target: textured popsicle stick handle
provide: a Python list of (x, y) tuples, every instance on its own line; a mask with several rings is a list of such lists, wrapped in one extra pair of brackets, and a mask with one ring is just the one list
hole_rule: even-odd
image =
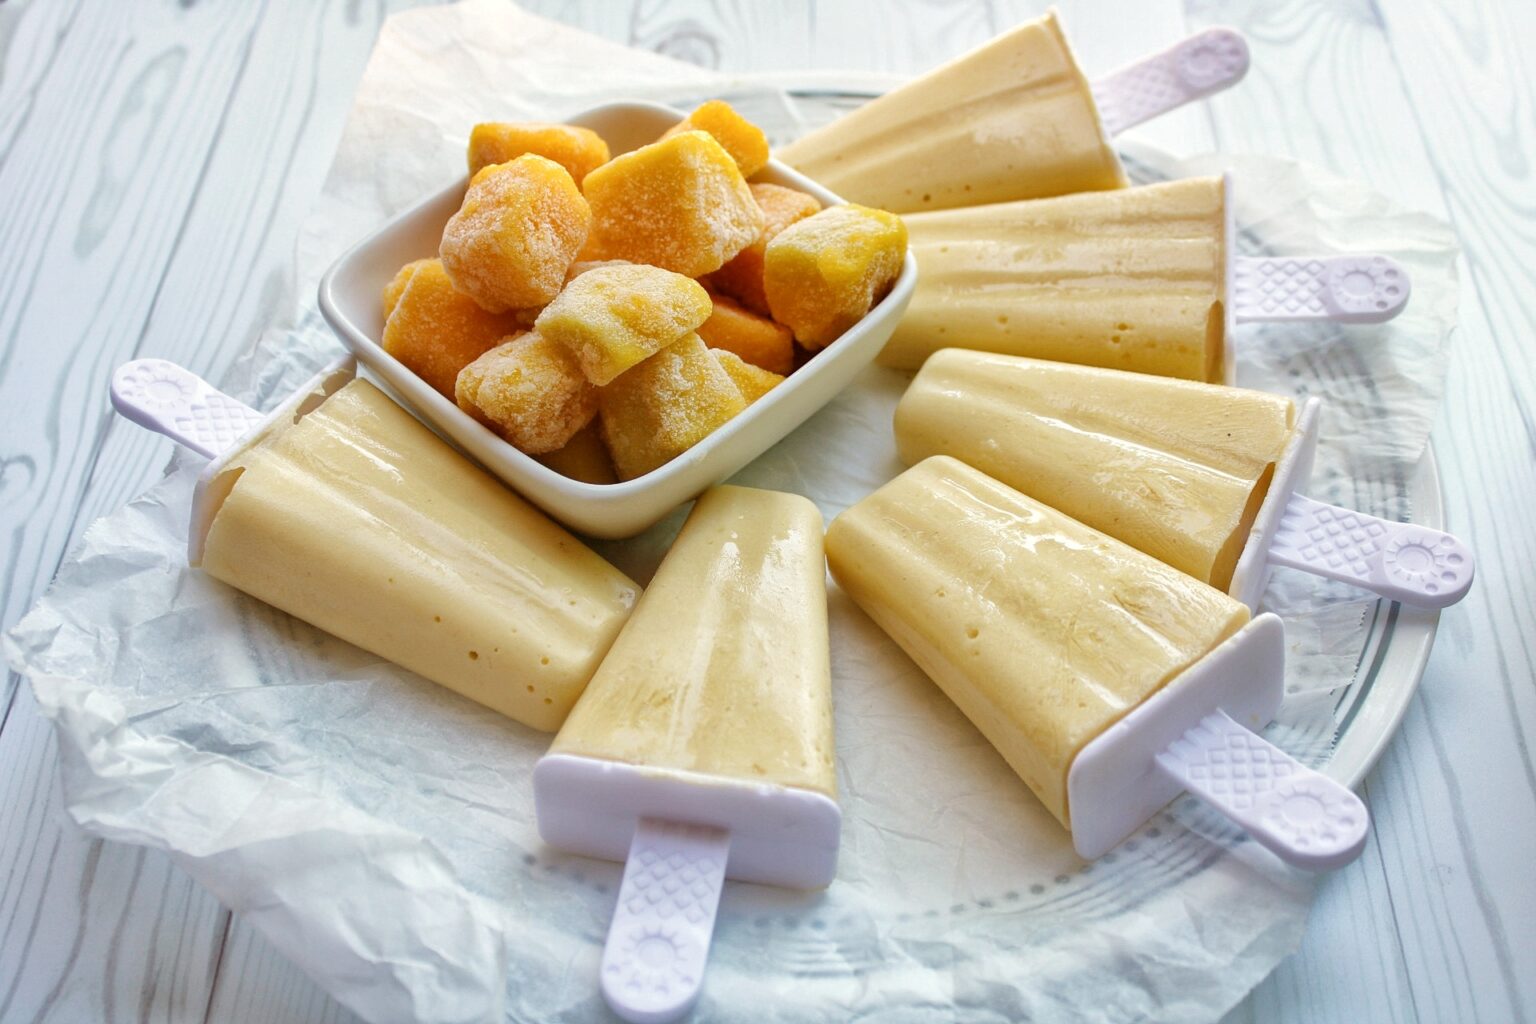
[(1233, 276), (1233, 314), (1236, 322), (1265, 321), (1333, 321), (1345, 323), (1378, 323), (1390, 320), (1400, 313), (1409, 299), (1411, 284), (1407, 272), (1396, 260), (1380, 255), (1345, 255), (1328, 257), (1236, 258)]
[(1121, 69), (1093, 83), (1092, 90), (1106, 134), (1113, 136), (1175, 108), (1225, 89), (1242, 79), (1249, 67), (1249, 51), (1244, 37), (1233, 28), (1215, 27), (1190, 36), (1173, 47)]
[(110, 386), (112, 403), (119, 413), (142, 426), (160, 433), (209, 458), (215, 458), (251, 432), (263, 421), (262, 414), (216, 389), (196, 375), (174, 363), (160, 359), (140, 359), (121, 365), (113, 375)]
[(1289, 498), (1268, 554), (1270, 562), (1350, 583), (1392, 600), (1423, 607), (1442, 608), (1457, 602), (1468, 593), (1475, 571), (1474, 556), (1466, 544), (1450, 534), (1422, 526), (1392, 522), (1294, 494)]
[(1302, 764), (1218, 710), (1204, 718), (1155, 758), (1158, 766), (1192, 793), (1221, 812), (1288, 863), (1310, 870), (1328, 870), (1352, 862), (1364, 847), (1370, 816), (1362, 801), (1346, 787)]
[(700, 994), (730, 847), (730, 833), (721, 829), (642, 818), (634, 832), (618, 899), (602, 959), (602, 991), (611, 1008), (624, 1020), (648, 1024), (675, 1020), (690, 1010)]

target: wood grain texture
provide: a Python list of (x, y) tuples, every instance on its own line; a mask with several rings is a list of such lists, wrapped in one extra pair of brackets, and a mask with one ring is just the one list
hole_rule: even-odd
[[(1254, 45), (1254, 73), (1239, 89), (1147, 125), (1134, 134), (1179, 153), (1218, 148), (1295, 156), (1357, 178), (1452, 221), (1466, 244), (1467, 287), (1445, 410), (1436, 436), (1453, 523), (1484, 555), (1474, 596), (1447, 615), (1418, 700), (1367, 786), (1376, 828), (1362, 862), (1325, 882), (1303, 948), (1231, 1015), (1231, 1021), (1529, 1020), (1536, 1004), (1536, 929), (1529, 855), (1536, 846), (1536, 783), (1529, 743), (1536, 717), (1530, 632), (1536, 536), (1521, 511), (1536, 506), (1536, 374), (1530, 344), (1536, 271), (1534, 6), (1483, 1), (1441, 6), (1430, 0), (1152, 0), (1138, 4), (1061, 0), (1062, 13), (1088, 74), (1103, 73), (1209, 23), (1238, 24)], [(290, 298), (284, 269), (300, 220), (317, 191), (378, 23), (395, 3), (332, 2), (158, 6), (0, 0), (0, 450), (1, 626), (29, 605), (81, 528), (152, 481), (166, 457), (164, 442), (111, 426), (101, 387), (111, 366), (140, 352), (168, 355), (216, 377)], [(63, 821), (55, 793), (52, 734), (8, 678), (0, 704), (0, 1020), (345, 1021), (356, 1020), (160, 854), (87, 839)], [(917, 0), (887, 5), (748, 0), (537, 0), (524, 6), (614, 40), (730, 72), (827, 69), (919, 73), (1046, 7), (1030, 0), (967, 4)]]
[[(1524, 1020), (1531, 1016), (1531, 979), (1513, 966), (1533, 950), (1530, 871), (1514, 851), (1536, 847), (1536, 805), (1529, 767), (1529, 739), (1536, 727), (1528, 620), (1536, 555), (1531, 531), (1512, 523), (1511, 512), (1536, 502), (1528, 410), (1536, 377), (1496, 339), (1511, 330), (1530, 332), (1530, 312), (1515, 296), (1530, 293), (1531, 125), (1517, 135), (1527, 151), (1510, 161), (1511, 123), (1531, 82), (1509, 81), (1485, 119), (1462, 114), (1485, 97), (1455, 91), (1456, 83), (1477, 83), (1495, 45), (1486, 35), (1507, 11), (1498, 5), (1461, 12), (1485, 34), (1436, 24), (1436, 4), (1369, 5), (1293, 0), (1282, 3), (1190, 3), (1191, 24), (1233, 21), (1247, 33), (1255, 54), (1251, 79), (1212, 112), (1219, 147), (1292, 156), (1371, 183), (1384, 192), (1450, 220), (1467, 250), (1461, 329), (1454, 345), (1446, 401), (1435, 435), (1452, 528), (1471, 538), (1482, 556), (1472, 597), (1447, 613), (1419, 694), (1393, 744), (1365, 785), (1375, 821), (1374, 863), (1325, 883), (1300, 954), (1277, 969), (1234, 1020)], [(1519, 28), (1504, 26), (1505, 49), (1521, 52)], [(1478, 268), (1492, 257), (1499, 271), (1491, 288)], [(1507, 51), (1494, 62), (1506, 76), (1520, 63)]]
[[(44, 4), (0, 30), (12, 32), (0, 93), (0, 264), (6, 267), (0, 298), (0, 523), (8, 543), (3, 611), (6, 626), (34, 599), (81, 528), (147, 486), (164, 466), (169, 446), (145, 432), (114, 426), (104, 396), (109, 369), (136, 354), (167, 355), (214, 377), (249, 347), (257, 331), (292, 300), (288, 268), (296, 232), (323, 179), (353, 91), (385, 10), (344, 0), (176, 8), (114, 5), (109, 16)], [(52, 774), (53, 736), (9, 679), (0, 758), (0, 1020), (203, 1020), (209, 1009), (229, 914), (158, 852), (87, 839), (63, 819)]]

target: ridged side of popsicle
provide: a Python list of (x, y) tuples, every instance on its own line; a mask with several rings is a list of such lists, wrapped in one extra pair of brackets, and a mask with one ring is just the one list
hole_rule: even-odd
[(630, 620), (551, 747), (551, 753), (807, 789), (836, 798), (822, 518), (816, 506), (801, 496), (725, 485), (706, 492), (697, 503)]
[(952, 458), (936, 457), (920, 463), (839, 516), (827, 532), (827, 556), (836, 581), (956, 703), (1060, 822), (1070, 826), (1065, 780), (1072, 760), (1085, 744), (1239, 629), (1250, 618), (1247, 608), (1216, 590), (1011, 489)]
[(536, 729), (551, 731), (560, 725), (629, 615), (640, 589), (626, 576), (459, 454), (367, 381), (355, 380), (310, 413), (232, 460), (220, 481), (234, 480), (208, 531), (201, 567), (209, 574), (314, 625)]
[(782, 148), (775, 155), (849, 201), (903, 213), (1123, 187), (1128, 181), (1101, 125), (1091, 89), (1071, 52), (1053, 11), (1020, 26)]
[(951, 455), (1040, 501), (1224, 591), (1295, 422), (1296, 409), (1291, 399), (1258, 391), (979, 352), (946, 349), (929, 358), (898, 405), (894, 422), (899, 454), (910, 466), (932, 455)]
[(914, 370), (938, 348), (961, 347), (1203, 381), (1221, 381), (1225, 291), (1224, 186), (1220, 177), (1206, 177), (1105, 192), (913, 215), (905, 219), (920, 272), (914, 299), (879, 360), (887, 365)]

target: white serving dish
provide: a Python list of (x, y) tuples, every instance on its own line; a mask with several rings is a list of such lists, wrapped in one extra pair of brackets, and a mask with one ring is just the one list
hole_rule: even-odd
[[(459, 206), (468, 181), (466, 176), (402, 213), (340, 257), (320, 281), (319, 306), (345, 344), (394, 397), (516, 491), (574, 530), (597, 537), (618, 538), (636, 535), (713, 484), (726, 479), (772, 446), (834, 397), (881, 351), (913, 295), (917, 272), (915, 259), (909, 252), (894, 288), (864, 319), (794, 372), (785, 382), (681, 456), (642, 477), (614, 484), (591, 484), (569, 479), (521, 452), (469, 416), (382, 349), (381, 290), (404, 263), (436, 254), (443, 226)], [(591, 128), (605, 139), (615, 155), (654, 141), (685, 114), (660, 104), (633, 102), (604, 105), (570, 119), (568, 123)], [(812, 194), (825, 205), (841, 204), (840, 197), (778, 162), (772, 161), (752, 180), (790, 186)]]

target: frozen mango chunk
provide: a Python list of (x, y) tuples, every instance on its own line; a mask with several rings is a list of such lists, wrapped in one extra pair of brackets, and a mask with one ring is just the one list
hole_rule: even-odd
[(515, 316), (487, 312), (468, 296), (454, 289), (440, 261), (433, 258), (410, 265), (415, 267), (398, 296), (386, 322), (382, 340), (383, 349), (448, 399), (454, 399), (457, 375), (470, 362), (508, 336), (521, 332), (522, 327)]
[(602, 137), (589, 129), (570, 125), (537, 123), (483, 123), (473, 126), (467, 152), (469, 172), (472, 176), (487, 166), (508, 162), (524, 154), (533, 153), (560, 164), (578, 185), (589, 172), (609, 160), (609, 149)]
[(593, 269), (575, 278), (545, 309), (536, 322), (536, 329), (543, 335), (566, 346), (573, 353), (584, 375), (595, 385), (606, 385), (626, 370), (698, 328), (711, 315), (712, 305), (707, 291), (694, 280), (661, 268), (644, 265), (622, 265)]
[(559, 292), (569, 267), (587, 239), (592, 213), (568, 172), (557, 163), (532, 153), (505, 163), (488, 166), (473, 177), (461, 207), (444, 228), (439, 254), (454, 285), (492, 313), (545, 305)]
[(711, 349), (713, 354), (741, 393), (748, 406), (767, 393), (783, 381), (785, 377), (746, 362), (732, 352), (721, 349)]
[(606, 267), (634, 265), (625, 260), (587, 260), (579, 259), (572, 264), (567, 272), (566, 281), (567, 285), (576, 278), (589, 271)]
[(457, 377), (456, 399), (459, 406), (525, 453), (536, 455), (557, 451), (594, 418), (597, 408), (597, 391), (586, 380), (568, 349), (535, 331), (524, 334), (488, 351), (464, 368)]
[(599, 392), (601, 432), (621, 480), (641, 476), (677, 457), (743, 410), (747, 404), (740, 391), (712, 353), (697, 335), (689, 335), (635, 366)]
[(736, 163), (743, 177), (750, 177), (767, 164), (769, 157), (769, 143), (763, 131), (742, 116), (728, 103), (722, 100), (710, 100), (699, 106), (677, 125), (667, 131), (661, 138), (666, 139), (685, 131), (699, 130), (708, 133), (727, 151)]
[(538, 462), (571, 479), (592, 484), (610, 484), (619, 481), (611, 459), (595, 421), (579, 431), (561, 449), (538, 457)]
[(411, 278), (417, 270), (424, 264), (435, 261), (428, 259), (422, 259), (410, 262), (404, 265), (385, 287), (382, 294), (384, 320), (388, 320)]
[(710, 276), (706, 284), (713, 289), (727, 294), (752, 311), (765, 316), (770, 313), (763, 287), (763, 257), (768, 242), (789, 225), (814, 214), (822, 208), (819, 201), (807, 193), (794, 189), (767, 183), (750, 183), (749, 188), (764, 217), (764, 229), (757, 239)]
[(793, 338), (789, 329), (765, 317), (758, 316), (727, 298), (712, 295), (713, 309), (708, 319), (696, 331), (710, 348), (731, 352), (751, 364), (781, 376), (790, 373), (794, 366)]
[(907, 247), (907, 229), (899, 217), (885, 211), (849, 204), (829, 208), (791, 225), (769, 242), (765, 251), (764, 286), (772, 317), (790, 328), (801, 345), (813, 351), (823, 348), (860, 320), (890, 290), (900, 272)]
[(694, 279), (717, 269), (756, 239), (762, 229), (762, 215), (734, 160), (709, 134), (698, 131), (687, 131), (614, 158), (588, 175), (582, 186), (592, 211), (591, 244), (581, 258), (618, 259), (658, 266)]

